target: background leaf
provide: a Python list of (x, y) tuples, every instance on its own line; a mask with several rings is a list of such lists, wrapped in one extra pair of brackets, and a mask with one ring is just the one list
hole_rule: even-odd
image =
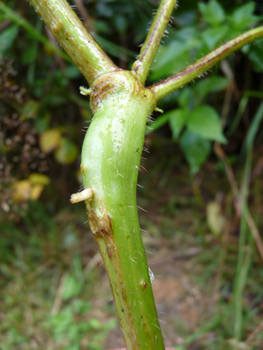
[(206, 22), (212, 25), (212, 26), (216, 26), (220, 24), (225, 18), (225, 13), (223, 8), (218, 1), (214, 0), (210, 0), (208, 4), (206, 4), (202, 2), (198, 4), (199, 9), (202, 14), (202, 15)]
[(3, 31), (0, 35), (0, 54), (4, 54), (7, 50), (12, 44), (13, 41), (17, 35), (19, 27), (15, 25), (11, 25), (13, 26), (10, 26), (4, 30)]
[(211, 149), (211, 142), (199, 136), (188, 130), (186, 130), (180, 139), (180, 145), (183, 151), (187, 161), (189, 163), (190, 167), (190, 172), (193, 174), (197, 173), (201, 166), (206, 160), (210, 153)]
[(222, 143), (226, 143), (227, 141), (222, 132), (222, 128), (219, 117), (216, 111), (211, 107), (206, 105), (202, 105), (197, 107), (191, 112), (187, 121), (187, 126), (190, 131), (206, 139), (211, 140), (218, 141)]
[(170, 112), (169, 111), (170, 115), (169, 122), (172, 132), (173, 138), (174, 140), (178, 139), (178, 137), (184, 126), (186, 122), (187, 117), (189, 113), (189, 110), (187, 109), (177, 109)]

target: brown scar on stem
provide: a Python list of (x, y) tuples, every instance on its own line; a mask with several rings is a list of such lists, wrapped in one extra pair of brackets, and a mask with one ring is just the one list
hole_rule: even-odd
[(82, 191), (71, 195), (70, 202), (73, 204), (90, 199), (93, 197), (93, 189), (91, 188), (87, 188)]

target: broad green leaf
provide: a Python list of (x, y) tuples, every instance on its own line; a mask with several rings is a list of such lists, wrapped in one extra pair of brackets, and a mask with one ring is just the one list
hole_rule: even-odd
[(206, 30), (202, 33), (202, 37), (207, 46), (211, 49), (214, 49), (219, 42), (223, 39), (225, 35), (229, 30), (229, 26), (227, 25), (220, 25), (222, 26), (214, 27), (210, 28)]
[(214, 0), (210, 0), (208, 4), (206, 4), (202, 2), (198, 4), (199, 9), (205, 21), (213, 26), (216, 26), (223, 22), (225, 18), (225, 14), (224, 10), (218, 1)]
[(187, 43), (183, 43), (177, 40), (176, 40), (160, 48), (161, 49), (157, 52), (155, 60), (152, 66), (152, 72), (150, 76), (150, 80), (155, 80), (167, 75), (172, 74), (181, 70), (186, 67), (186, 62), (190, 60), (189, 51), (189, 47)]
[(189, 110), (187, 109), (176, 109), (174, 110), (170, 112), (169, 111), (170, 115), (169, 121), (173, 136), (173, 139), (178, 139), (178, 137), (184, 126), (186, 122), (187, 117), (189, 113)]
[(196, 108), (191, 112), (187, 121), (187, 128), (192, 132), (206, 139), (211, 140), (218, 141), (222, 143), (226, 143), (227, 141), (222, 132), (222, 128), (221, 126), (220, 119), (217, 113), (212, 107), (205, 105), (201, 105)]
[(253, 15), (255, 8), (256, 4), (254, 2), (250, 2), (238, 8), (234, 11), (232, 15), (229, 19), (230, 23), (232, 24), (235, 29), (241, 30), (245, 29), (254, 24), (259, 20), (258, 17)]
[[(253, 68), (258, 72), (262, 72), (263, 70), (263, 39), (259, 40), (258, 40), (252, 45), (248, 45), (243, 48), (243, 49), (247, 49), (249, 58), (251, 61), (253, 65)], [(246, 50), (241, 50), (244, 51)]]
[(192, 174), (194, 174), (199, 170), (201, 166), (206, 160), (210, 153), (211, 149), (211, 142), (195, 134), (188, 130), (186, 130), (180, 139), (180, 145), (185, 155), (186, 159), (190, 166), (190, 170)]
[(209, 93), (217, 92), (222, 90), (226, 88), (229, 84), (230, 83), (228, 79), (224, 77), (215, 76), (211, 76), (204, 79), (203, 79), (195, 84), (194, 87), (195, 93), (202, 99), (206, 97)]
[(183, 87), (185, 88), (181, 90), (179, 95), (177, 99), (178, 103), (181, 106), (179, 107), (185, 108), (189, 107), (191, 99), (193, 95), (192, 90), (193, 92), (192, 88), (187, 87)]
[(4, 54), (11, 45), (13, 41), (17, 35), (18, 31), (18, 27), (15, 25), (14, 25), (6, 28), (0, 35), (0, 54)]

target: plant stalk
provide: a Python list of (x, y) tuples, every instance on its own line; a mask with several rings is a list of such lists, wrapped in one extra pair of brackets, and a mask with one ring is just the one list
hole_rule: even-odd
[(197, 61), (194, 64), (190, 65), (182, 71), (150, 87), (151, 91), (155, 94), (155, 97), (157, 101), (176, 90), (182, 87), (196, 78), (202, 77), (204, 73), (226, 57), (246, 45), (258, 39), (263, 37), (263, 26), (246, 32), (223, 44), (216, 49), (212, 51), (208, 54)]
[(97, 76), (106, 72), (113, 71), (118, 68), (115, 65), (104, 52), (84, 26), (66, 0), (45, 0), (41, 1), (37, 0), (30, 0), (36, 11), (41, 17), (59, 43), (71, 58), (74, 63), (88, 82), (91, 85), (95, 78)]
[(131, 72), (121, 71), (104, 75), (97, 79), (92, 87), (91, 104), (94, 116), (85, 138), (82, 150), (82, 156), (81, 171), (83, 179), (84, 187), (92, 189), (93, 197), (86, 200), (86, 204), (90, 227), (97, 242), (108, 274), (122, 332), (128, 350), (163, 350), (164, 346), (152, 291), (147, 262), (139, 225), (136, 200), (136, 188), (147, 119), (156, 105), (153, 94), (148, 89), (143, 87), (133, 76)]
[(144, 84), (149, 73), (150, 67), (161, 42), (163, 35), (170, 20), (173, 11), (176, 4), (176, 0), (162, 0), (152, 23), (149, 31), (145, 41), (142, 47), (139, 55), (137, 60), (133, 63), (132, 69), (136, 74), (138, 80), (143, 84)]
[(203, 73), (226, 56), (245, 45), (263, 36), (263, 27), (252, 30), (226, 43), (183, 71), (147, 89), (143, 86), (153, 59), (176, 1), (172, 0), (163, 0), (138, 59), (134, 64), (132, 72), (124, 71), (117, 68), (82, 24), (66, 0), (30, 0), (33, 5), (53, 34), (87, 80), (91, 86), (91, 106), (94, 116), (85, 138), (82, 150), (81, 170), (85, 191), (72, 197), (72, 203), (85, 200), (90, 227), (97, 242), (107, 271), (124, 339), (128, 350), (164, 350), (164, 344), (154, 301), (147, 262), (139, 225), (136, 200), (136, 187), (147, 120), (156, 106), (156, 101), (182, 86)]

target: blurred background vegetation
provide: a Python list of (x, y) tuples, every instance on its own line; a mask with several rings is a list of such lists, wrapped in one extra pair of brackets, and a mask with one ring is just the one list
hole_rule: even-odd
[[(215, 67), (207, 76), (164, 98), (159, 105), (165, 113), (153, 115), (154, 121), (147, 130), (145, 146), (148, 150), (139, 179), (138, 196), (139, 205), (147, 209), (147, 213), (140, 213), (140, 217), (146, 249), (151, 251), (149, 264), (156, 277), (154, 292), (167, 346), (175, 346), (179, 349), (263, 349), (263, 249), (262, 242), (263, 220), (263, 142), (262, 122), (263, 114), (263, 40), (258, 40)], [(79, 172), (81, 146), (85, 131), (92, 117), (87, 98), (79, 95), (79, 86), (87, 84), (65, 53), (61, 51), (53, 37), (27, 1), (1, 0), (0, 5), (0, 201), (0, 350), (46, 349), (51, 350), (99, 350), (123, 345), (105, 272), (88, 227), (84, 205), (69, 204), (70, 194), (77, 191), (81, 183)], [(147, 84), (152, 84), (180, 70), (225, 41), (261, 23), (263, 18), (263, 5), (261, 1), (204, 1), (182, 0), (154, 62)], [(83, 22), (114, 61), (123, 69), (129, 69), (145, 37), (153, 11), (159, 5), (153, 0), (73, 0), (69, 2)]]

